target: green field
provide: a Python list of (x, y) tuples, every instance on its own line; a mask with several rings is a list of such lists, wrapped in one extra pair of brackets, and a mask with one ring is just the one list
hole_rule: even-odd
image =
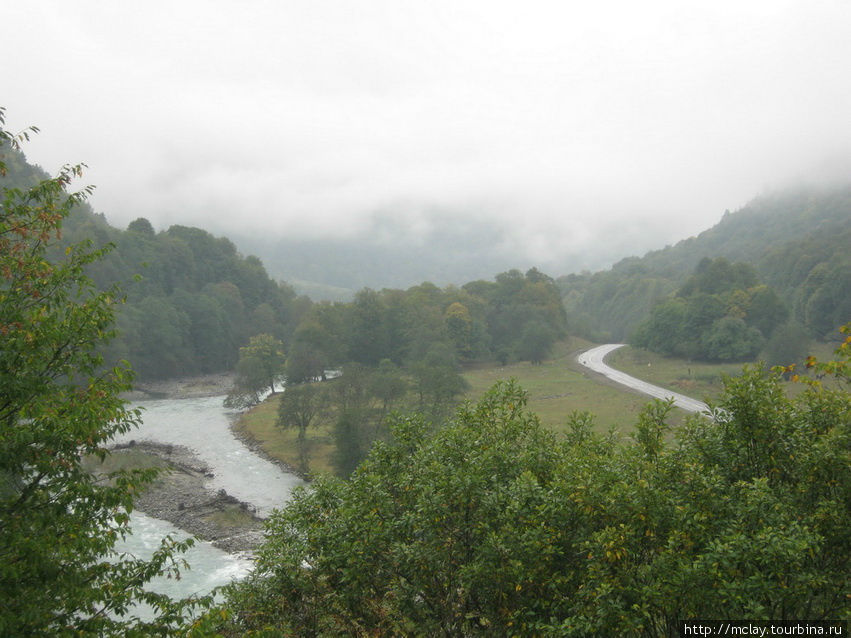
[(625, 346), (613, 352), (606, 358), (606, 362), (611, 366), (638, 378), (700, 400), (715, 399), (722, 390), (722, 375), (736, 376), (742, 372), (743, 363), (705, 363), (663, 356), (647, 350)]
[[(539, 365), (532, 365), (526, 362), (514, 363), (504, 367), (489, 366), (465, 372), (464, 376), (472, 386), (467, 398), (475, 401), (490, 387), (499, 380), (514, 378), (529, 393), (529, 409), (540, 417), (542, 423), (558, 432), (564, 430), (569, 415), (576, 411), (586, 411), (594, 414), (598, 431), (604, 431), (612, 427), (625, 432), (629, 431), (635, 423), (637, 414), (651, 399), (633, 392), (585, 369), (576, 362), (578, 352), (597, 345), (577, 338), (571, 338), (558, 344), (552, 358)], [(675, 422), (681, 421), (687, 414), (676, 408), (673, 413)]]
[[(713, 363), (697, 362), (660, 355), (647, 350), (625, 346), (609, 354), (606, 361), (609, 365), (628, 374), (649, 382), (701, 400), (716, 399), (723, 388), (722, 375), (739, 376), (744, 366), (755, 364), (735, 363)], [(824, 343), (813, 343), (810, 353), (822, 361), (831, 360), (834, 346)], [(805, 387), (802, 383), (785, 383), (786, 391), (794, 396)], [(804, 369), (798, 369), (801, 374), (807, 373)]]
[[(598, 432), (613, 428), (627, 434), (636, 422), (637, 414), (650, 400), (585, 369), (576, 362), (576, 354), (597, 344), (571, 337), (557, 345), (552, 358), (539, 365), (522, 362), (501, 366), (497, 364), (480, 365), (468, 368), (462, 374), (471, 386), (464, 399), (475, 402), (499, 380), (515, 379), (529, 394), (529, 409), (540, 417), (542, 423), (556, 432), (563, 432), (570, 414), (576, 411), (587, 411), (594, 415)], [(606, 361), (613, 367), (644, 380), (701, 400), (716, 399), (722, 389), (722, 375), (734, 376), (741, 373), (743, 364), (711, 364), (661, 356), (648, 351), (626, 346), (610, 354)], [(301, 468), (296, 430), (282, 430), (275, 425), (279, 397), (273, 396), (260, 405), (244, 413), (235, 427), (259, 440), (265, 452), (295, 468)], [(332, 460), (335, 448), (332, 436), (333, 418), (329, 418), (307, 431), (308, 473), (334, 473)], [(812, 351), (820, 360), (829, 360), (832, 351), (829, 345), (817, 344)], [(688, 413), (675, 408), (672, 413), (672, 424), (681, 423)], [(803, 383), (789, 383), (786, 390), (793, 394), (803, 390)]]
[[(564, 431), (570, 414), (576, 411), (587, 411), (595, 415), (596, 428), (601, 432), (613, 428), (625, 432), (630, 431), (636, 420), (637, 413), (649, 402), (648, 398), (622, 388), (600, 376), (584, 369), (575, 360), (577, 353), (595, 344), (574, 338), (558, 343), (552, 358), (537, 366), (524, 362), (501, 366), (497, 364), (475, 366), (464, 371), (463, 375), (471, 387), (464, 398), (474, 403), (499, 380), (515, 379), (529, 394), (529, 408), (540, 417), (542, 423), (558, 433)], [(243, 414), (235, 427), (259, 441), (267, 454), (283, 461), (291, 467), (301, 469), (296, 430), (281, 430), (275, 425), (279, 397), (274, 396)], [(332, 473), (334, 446), (332, 435), (333, 419), (327, 419), (307, 431), (309, 473)], [(680, 423), (687, 413), (675, 408), (672, 421)]]

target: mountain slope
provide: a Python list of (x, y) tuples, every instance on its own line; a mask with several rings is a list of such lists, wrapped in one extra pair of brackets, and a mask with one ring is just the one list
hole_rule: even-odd
[(606, 271), (564, 276), (558, 280), (573, 329), (592, 338), (621, 340), (627, 338), (655, 304), (678, 288), (702, 259), (723, 257), (732, 262), (740, 261), (752, 264), (765, 282), (775, 287), (792, 310), (794, 318), (804, 324), (815, 336), (823, 336), (851, 316), (851, 185), (841, 187), (785, 191), (757, 198), (735, 213), (727, 212), (718, 224), (698, 235), (661, 250), (622, 260)]

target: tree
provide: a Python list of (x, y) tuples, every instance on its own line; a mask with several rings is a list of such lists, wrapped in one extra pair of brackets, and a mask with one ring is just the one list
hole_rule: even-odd
[(369, 392), (382, 403), (381, 412), (382, 418), (392, 405), (403, 398), (407, 392), (408, 385), (400, 369), (390, 359), (383, 359), (369, 381)]
[[(90, 188), (68, 195), (65, 190), (82, 171), (82, 165), (62, 167), (58, 175), (25, 189), (4, 187), (0, 219), (0, 517), (0, 635), (169, 635), (175, 632), (185, 606), (142, 589), (151, 578), (178, 565), (174, 553), (190, 545), (165, 539), (151, 561), (138, 560), (115, 552), (115, 542), (128, 534), (134, 493), (153, 478), (151, 471), (115, 473), (107, 483), (98, 481), (83, 468), (82, 458), (91, 454), (104, 459), (110, 438), (139, 424), (139, 411), (129, 409), (118, 394), (131, 388), (132, 373), (126, 365), (104, 370), (98, 349), (113, 336), (114, 309), (121, 299), (116, 289), (97, 294), (85, 271), (104, 256), (108, 249), (90, 250), (87, 243), (69, 246), (62, 261), (47, 262), (46, 249), (57, 240), (64, 217), (90, 193)], [(151, 604), (159, 615), (149, 623), (121, 616), (137, 601)], [(16, 137), (4, 129), (4, 111), (0, 108), (0, 152), (28, 137), (28, 132)], [(6, 173), (0, 154), (0, 177)]]
[(298, 384), (310, 382), (325, 377), (325, 362), (322, 351), (316, 349), (308, 342), (296, 339), (291, 348), (287, 360), (285, 373), (288, 384)]
[(726, 316), (713, 323), (708, 331), (704, 332), (701, 342), (704, 357), (710, 360), (725, 361), (743, 361), (755, 357), (764, 344), (763, 336), (757, 329), (747, 326), (742, 319)]
[(753, 289), (747, 311), (746, 322), (759, 330), (765, 338), (769, 338), (777, 327), (783, 325), (788, 318), (789, 312), (786, 306), (772, 288), (762, 285)]
[(459, 302), (454, 302), (445, 310), (445, 319), (449, 335), (455, 346), (456, 351), (461, 358), (469, 358), (472, 352), (472, 329), (473, 323), (468, 308)]
[(374, 290), (364, 289), (357, 293), (349, 308), (348, 345), (349, 360), (367, 365), (377, 365), (379, 361), (387, 356), (388, 344), (388, 335), (384, 325), (384, 308), (379, 295)]
[(764, 359), (769, 366), (781, 365), (786, 366), (802, 362), (805, 358), (809, 350), (810, 338), (802, 326), (794, 323), (787, 323), (775, 329), (771, 337), (766, 343), (760, 356)]
[(349, 477), (363, 460), (370, 448), (373, 438), (370, 416), (365, 408), (349, 408), (340, 410), (334, 423), (333, 436), (335, 447), (333, 461), (337, 474), (342, 477)]
[(523, 332), (517, 346), (517, 354), (519, 359), (530, 361), (534, 365), (539, 365), (548, 356), (551, 351), (555, 341), (555, 334), (545, 323), (538, 321), (534, 321), (529, 323), (524, 327)]
[(146, 236), (153, 237), (155, 234), (153, 227), (149, 220), (143, 217), (140, 217), (128, 224), (127, 230), (145, 235)]
[(413, 388), (418, 394), (420, 410), (426, 411), (434, 417), (442, 416), (456, 398), (469, 388), (468, 382), (458, 372), (452, 347), (447, 344), (436, 343), (432, 346), (422, 361), (418, 362), (409, 368), (413, 379)]
[(344, 365), (340, 376), (330, 381), (329, 393), (336, 410), (336, 417), (332, 434), (335, 445), (333, 460), (337, 473), (341, 476), (348, 476), (364, 458), (374, 440), (378, 435), (379, 424), (375, 421), (376, 412), (372, 405), (370, 391), (373, 375), (372, 370), (357, 363), (351, 363)]
[(305, 437), (307, 428), (318, 418), (322, 415), (327, 407), (327, 398), (323, 387), (316, 383), (308, 383), (288, 386), (281, 396), (278, 411), (277, 426), (284, 429), (295, 427), (298, 431), (298, 443), (303, 471), (308, 471), (308, 463)]
[(268, 334), (261, 334), (250, 338), (248, 346), (240, 348), (235, 380), (233, 388), (225, 400), (225, 405), (229, 407), (247, 407), (259, 403), (262, 393), (268, 389), (273, 395), (275, 391), (275, 384), (284, 374), (286, 360), (282, 342)]
[(687, 305), (682, 299), (672, 298), (661, 303), (653, 309), (649, 318), (637, 327), (630, 340), (632, 344), (638, 347), (646, 348), (666, 355), (683, 354), (684, 346), (687, 340), (684, 330), (687, 323), (686, 315)]

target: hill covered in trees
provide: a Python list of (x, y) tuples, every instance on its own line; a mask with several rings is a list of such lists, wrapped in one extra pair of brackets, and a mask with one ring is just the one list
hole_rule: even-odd
[[(272, 280), (257, 257), (240, 255), (228, 239), (215, 237), (200, 229), (177, 225), (157, 233), (145, 218), (134, 220), (125, 231), (112, 227), (101, 214), (95, 214), (87, 203), (77, 204), (62, 224), (62, 240), (49, 248), (48, 257), (57, 260), (69, 245), (89, 241), (97, 248), (111, 243), (115, 246), (103, 259), (89, 265), (87, 273), (102, 291), (118, 283), (126, 300), (117, 313), (118, 336), (105, 351), (108, 360), (128, 359), (141, 379), (214, 372), (231, 369), (237, 361), (238, 349), (255, 333), (268, 333), (288, 340), (301, 316), (310, 305), (309, 299), (297, 297), (290, 287)], [(1, 150), (7, 161), (7, 174), (0, 182), (3, 187), (25, 189), (48, 176), (40, 168), (30, 165), (20, 151), (6, 147)]]
[[(776, 311), (770, 326), (747, 326), (761, 331), (761, 336), (742, 337), (737, 356), (750, 356), (759, 344), (770, 346), (772, 331), (778, 344), (828, 335), (851, 315), (851, 187), (829, 189), (792, 191), (758, 198), (736, 213), (727, 213), (714, 228), (668, 248), (623, 260), (607, 271), (561, 276), (556, 283), (537, 270), (504, 272), (492, 281), (482, 279), (459, 286), (439, 287), (426, 282), (406, 289), (360, 290), (350, 302), (317, 303), (296, 294), (291, 285), (273, 280), (258, 257), (241, 255), (233, 242), (197, 228), (175, 225), (157, 232), (145, 218), (136, 219), (121, 231), (81, 202), (64, 222), (63, 242), (52, 249), (54, 258), (68, 245), (90, 239), (96, 247), (110, 243), (116, 247), (104, 259), (91, 265), (89, 275), (103, 291), (118, 282), (127, 298), (117, 317), (119, 335), (106, 352), (109, 360), (128, 359), (143, 380), (234, 369), (242, 346), (253, 336), (266, 333), (285, 344), (293, 379), (313, 377), (316, 369), (352, 362), (374, 367), (385, 358), (402, 367), (444, 351), (453, 362), (522, 359), (539, 362), (556, 338), (570, 332), (598, 341), (629, 338), (643, 321), (683, 303), (686, 295), (674, 295), (705, 259), (724, 258), (729, 262), (749, 264), (757, 278), (746, 288), (767, 287), (747, 303), (769, 296)], [(1, 185), (26, 188), (47, 176), (17, 151), (6, 147), (7, 174)], [(729, 314), (727, 300), (700, 298), (713, 322)], [(277, 259), (310, 265), (305, 253), (285, 244)], [(722, 327), (729, 333), (744, 311), (740, 307)], [(787, 324), (779, 327), (773, 319), (782, 315)], [(693, 345), (677, 351), (699, 352)]]
[[(117, 314), (118, 335), (105, 352), (108, 361), (129, 360), (142, 380), (229, 370), (237, 364), (240, 349), (255, 335), (268, 335), (284, 344), (288, 356), (287, 375), (295, 382), (321, 375), (324, 369), (352, 362), (373, 368), (386, 359), (402, 367), (428, 360), (445, 365), (484, 359), (541, 361), (555, 340), (567, 333), (564, 312), (554, 280), (533, 268), (524, 274), (515, 269), (498, 275), (494, 281), (479, 280), (457, 287), (440, 288), (428, 282), (403, 290), (363, 288), (349, 303), (317, 303), (296, 294), (288, 284), (272, 280), (258, 257), (241, 255), (229, 239), (215, 236), (201, 229), (179, 225), (157, 232), (146, 218), (135, 219), (124, 231), (113, 226), (81, 201), (63, 222), (62, 241), (51, 247), (49, 258), (60, 258), (68, 245), (89, 241), (96, 247), (114, 244), (114, 249), (88, 267), (88, 274), (102, 291), (118, 283), (127, 300)], [(26, 189), (48, 176), (40, 168), (30, 165), (21, 151), (4, 147), (8, 174), (0, 180), (0, 187)]]
[(762, 282), (774, 289), (789, 309), (790, 319), (813, 337), (824, 337), (851, 317), (851, 209), (851, 186), (785, 191), (757, 198), (735, 213), (727, 212), (717, 225), (699, 235), (641, 257), (623, 259), (607, 271), (566, 275), (558, 279), (572, 331), (598, 341), (627, 339), (655, 306), (669, 297), (693, 274), (701, 260), (722, 257), (731, 262), (742, 262), (752, 265)]
[(694, 273), (677, 292), (674, 296), (653, 307), (649, 318), (639, 325), (632, 337), (632, 344), (665, 354), (710, 361), (745, 361), (754, 359), (779, 325), (785, 322), (789, 314), (786, 307), (772, 288), (760, 283), (753, 267), (743, 262), (732, 264), (722, 257), (715, 260), (704, 258), (698, 265)]

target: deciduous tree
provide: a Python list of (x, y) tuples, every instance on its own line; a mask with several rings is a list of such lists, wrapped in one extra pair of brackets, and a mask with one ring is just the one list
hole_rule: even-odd
[(305, 435), (309, 426), (328, 409), (327, 394), (324, 387), (319, 382), (288, 386), (281, 396), (276, 424), (279, 428), (297, 428), (299, 449), (303, 470), (308, 471), (306, 443)]
[[(0, 215), (0, 601), (0, 635), (172, 635), (181, 619), (181, 607), (164, 596), (148, 593), (142, 588), (153, 577), (175, 565), (175, 552), (189, 544), (166, 541), (149, 562), (116, 553), (115, 542), (129, 533), (129, 517), (134, 493), (152, 478), (151, 472), (120, 473), (101, 483), (83, 468), (82, 459), (86, 454), (104, 458), (110, 438), (137, 425), (140, 412), (129, 409), (118, 394), (129, 389), (132, 375), (126, 366), (104, 369), (97, 349), (111, 337), (115, 306), (121, 299), (116, 289), (98, 294), (86, 274), (87, 267), (103, 257), (105, 250), (90, 250), (86, 243), (67, 248), (64, 260), (49, 262), (46, 257), (47, 246), (56, 241), (64, 218), (90, 191), (67, 195), (66, 189), (82, 171), (82, 166), (64, 166), (57, 176), (25, 189), (3, 187)], [(145, 623), (124, 615), (136, 601), (153, 604), (156, 618)], [(15, 136), (4, 130), (4, 111), (0, 108), (0, 177), (5, 171), (1, 152), (29, 135)]]
[(245, 407), (257, 404), (260, 400), (262, 394), (268, 389), (270, 393), (275, 393), (275, 385), (282, 377), (285, 371), (286, 359), (283, 345), (279, 340), (268, 334), (260, 334), (251, 338), (247, 346), (240, 348), (240, 354), (233, 388), (226, 399), (224, 404), (230, 407)]

